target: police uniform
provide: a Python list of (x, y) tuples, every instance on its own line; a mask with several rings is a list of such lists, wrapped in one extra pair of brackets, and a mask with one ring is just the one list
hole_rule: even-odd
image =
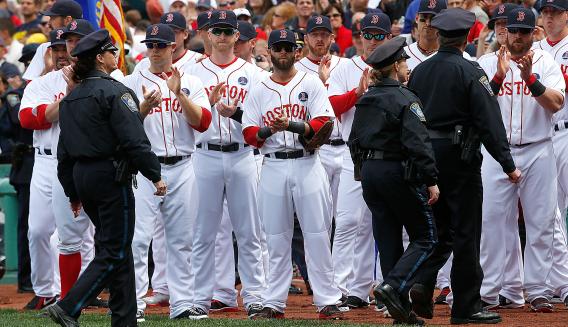
[[(96, 255), (64, 299), (49, 308), (48, 312), (52, 319), (63, 326), (78, 326), (77, 320), (83, 307), (105, 287), (110, 289), (109, 307), (112, 312), (112, 326), (136, 326), (136, 303), (131, 245), (134, 228), (134, 199), (129, 177), (118, 182), (120, 169), (127, 158), (145, 176), (153, 182), (160, 181), (160, 165), (145, 134), (134, 93), (123, 85), (99, 70), (94, 70), (61, 101), (60, 108), (60, 125), (61, 129), (58, 148), (58, 177), (67, 195), (72, 203), (79, 201), (95, 226)], [(103, 29), (89, 34), (78, 43), (71, 55), (79, 57), (117, 50), (111, 43), (108, 31)]]
[[(454, 256), (451, 281), (454, 300), (451, 315), (451, 323), (467, 323), (500, 322), (498, 314), (481, 311), (480, 288), (483, 276), (479, 261), (481, 226), (482, 187), (480, 171), (481, 163), (480, 141), (496, 160), (507, 174), (515, 171), (498, 105), (485, 74), (478, 64), (464, 59), (458, 47), (442, 46), (436, 55), (416, 67), (410, 78), (409, 87), (417, 93), (424, 106), (424, 112), (439, 172), (440, 199), (433, 207), (438, 233), (438, 246), (424, 264), (410, 293), (415, 313), (427, 318), (432, 318), (432, 294), (438, 270), (444, 265), (453, 249)], [(432, 26), (438, 29), (441, 36), (449, 38), (464, 37), (476, 19), (473, 14), (461, 9), (446, 9), (432, 19)]]
[[(415, 317), (410, 317), (410, 304), (407, 299), (413, 276), (433, 250), (436, 243), (436, 233), (432, 211), (428, 203), (428, 191), (426, 186), (436, 186), (437, 170), (427, 130), (424, 124), (425, 120), (418, 97), (398, 81), (390, 78), (384, 78), (369, 89), (358, 101), (349, 140), (350, 147), (355, 162), (362, 160), (361, 179), (364, 199), (373, 215), (373, 231), (381, 258), (381, 268), (384, 279), (384, 283), (376, 287), (374, 293), (384, 302), (395, 321), (414, 324)], [(403, 48), (406, 44), (405, 38), (394, 38), (377, 47), (365, 62), (376, 69), (386, 67), (407, 58)], [(405, 166), (415, 168), (423, 178), (405, 178)], [(402, 235), (403, 226), (411, 239), (409, 246), (403, 252)]]

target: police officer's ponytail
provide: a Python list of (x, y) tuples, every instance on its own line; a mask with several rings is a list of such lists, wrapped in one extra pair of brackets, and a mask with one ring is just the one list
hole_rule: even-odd
[(370, 74), (370, 84), (373, 85), (379, 85), (383, 84), (383, 80), (384, 78), (388, 78), (391, 74), (394, 68), (394, 64), (386, 67), (380, 68), (375, 68), (371, 69)]

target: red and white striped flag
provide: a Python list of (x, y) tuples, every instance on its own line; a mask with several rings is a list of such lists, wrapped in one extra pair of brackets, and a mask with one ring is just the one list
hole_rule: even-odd
[(118, 68), (124, 71), (126, 67), (125, 64), (124, 44), (126, 39), (124, 16), (120, 0), (102, 0), (97, 4), (101, 7), (99, 8), (100, 16), (100, 27), (108, 30), (113, 41), (120, 50), (120, 55), (118, 59)]

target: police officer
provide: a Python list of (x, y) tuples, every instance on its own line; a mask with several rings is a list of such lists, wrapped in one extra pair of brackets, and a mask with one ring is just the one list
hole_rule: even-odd
[(78, 58), (70, 84), (73, 89), (60, 103), (60, 124), (61, 130), (58, 149), (58, 177), (71, 203), (75, 217), (83, 207), (95, 226), (96, 256), (63, 300), (50, 307), (48, 311), (51, 318), (62, 326), (78, 326), (77, 320), (83, 307), (103, 289), (108, 286), (110, 291), (109, 306), (112, 312), (112, 326), (136, 326), (136, 302), (131, 244), (134, 228), (134, 198), (130, 184), (133, 171), (139, 169), (143, 175), (152, 181), (157, 189), (156, 195), (166, 195), (166, 185), (161, 179), (159, 162), (151, 147), (144, 131), (136, 97), (133, 92), (107, 74), (116, 69), (116, 48), (112, 43), (107, 30), (103, 29), (92, 33), (80, 40), (71, 55)]
[(439, 30), (440, 50), (435, 56), (417, 66), (410, 77), (409, 87), (417, 93), (424, 106), (424, 112), (439, 172), (438, 184), (442, 195), (433, 209), (438, 231), (438, 243), (433, 253), (423, 265), (410, 292), (414, 311), (420, 316), (430, 319), (433, 315), (432, 299), (435, 281), (439, 269), (444, 265), (452, 251), (454, 255), (451, 279), (454, 300), (451, 313), (451, 324), (484, 323), (497, 323), (502, 320), (498, 314), (481, 310), (480, 287), (483, 277), (479, 261), (481, 226), (482, 185), (480, 172), (481, 162), (480, 142), (484, 145), (492, 157), (498, 161), (511, 182), (518, 182), (521, 174), (512, 159), (500, 114), (500, 110), (486, 75), (479, 65), (463, 58), (462, 54), (466, 44), (468, 31), (475, 21), (475, 15), (464, 9), (445, 9), (433, 18), (431, 26)]
[[(356, 105), (355, 115), (349, 140), (354, 161), (361, 164), (361, 181), (364, 199), (373, 214), (373, 231), (381, 258), (381, 269), (385, 282), (376, 287), (374, 291), (376, 297), (384, 302), (395, 321), (402, 323), (417, 323), (416, 317), (411, 311), (408, 294), (411, 284), (409, 282), (424, 261), (432, 252), (436, 243), (436, 233), (431, 205), (437, 201), (439, 192), (436, 182), (438, 173), (427, 130), (424, 124), (425, 120), (418, 97), (397, 80), (400, 71), (407, 69), (405, 63), (407, 56), (403, 49), (406, 44), (405, 39), (400, 37), (388, 41), (376, 48), (365, 62), (374, 68), (371, 73), (372, 84)], [(410, 237), (410, 244), (403, 254), (402, 233), (403, 226)]]

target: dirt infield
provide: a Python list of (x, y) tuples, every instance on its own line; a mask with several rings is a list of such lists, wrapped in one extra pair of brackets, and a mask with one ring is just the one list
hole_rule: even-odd
[[(498, 326), (535, 326), (558, 327), (568, 326), (568, 309), (563, 305), (556, 305), (556, 312), (549, 314), (530, 313), (527, 307), (520, 309), (504, 309), (500, 311), (504, 321)], [(311, 303), (311, 297), (306, 295), (290, 295), (288, 303), (288, 307), (286, 311), (286, 318), (301, 319), (317, 319), (316, 309)], [(0, 285), (0, 309), (21, 309), (32, 298), (32, 294), (18, 294), (14, 285)], [(382, 313), (375, 312), (372, 307), (367, 308), (352, 310), (346, 313), (346, 322), (380, 324), (391, 324), (392, 320), (388, 318), (383, 318)], [(449, 325), (449, 316), (450, 312), (448, 307), (444, 305), (436, 305), (435, 318), (431, 320), (427, 320), (427, 324), (439, 326)], [(210, 318), (246, 319), (246, 313), (242, 310), (240, 312), (234, 313), (211, 313)], [(145, 311), (147, 315), (157, 314), (168, 315), (168, 308), (149, 308)], [(89, 312), (96, 312), (105, 313), (107, 310), (100, 310), (88, 309)]]

